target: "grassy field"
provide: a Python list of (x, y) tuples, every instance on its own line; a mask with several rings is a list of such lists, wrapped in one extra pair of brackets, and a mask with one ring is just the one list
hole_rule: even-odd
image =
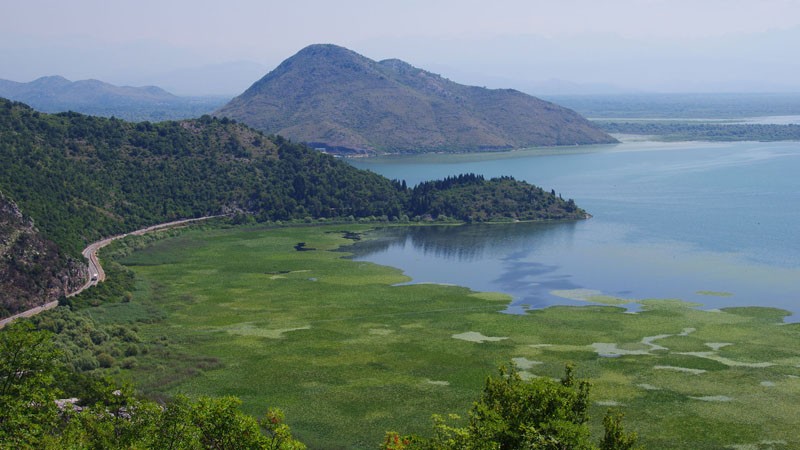
[[(706, 448), (766, 449), (800, 448), (796, 424), (800, 411), (800, 324), (783, 324), (784, 311), (764, 308), (737, 308), (703, 312), (679, 300), (639, 300), (642, 312), (630, 315), (616, 304), (638, 300), (612, 298), (592, 291), (560, 291), (559, 296), (596, 301), (609, 306), (553, 307), (520, 315), (500, 314), (509, 298), (501, 295), (474, 293), (464, 288), (429, 284), (392, 286), (408, 280), (396, 269), (343, 259), (346, 253), (331, 251), (349, 243), (342, 231), (366, 231), (363, 225), (250, 229), (238, 228), (196, 231), (160, 241), (121, 260), (136, 272), (137, 286), (133, 301), (93, 309), (93, 315), (104, 322), (139, 320), (140, 335), (154, 343), (147, 355), (139, 356), (136, 368), (123, 372), (150, 395), (201, 394), (240, 396), (247, 411), (260, 416), (270, 405), (284, 409), (297, 437), (313, 448), (376, 448), (386, 430), (427, 434), (432, 413), (465, 413), (476, 398), (486, 376), (512, 360), (528, 376), (561, 376), (565, 362), (576, 362), (579, 376), (593, 380), (592, 428), (600, 435), (602, 414), (610, 407), (624, 411), (627, 429), (637, 431), (647, 448), (701, 449)], [(300, 241), (313, 250), (299, 251), (294, 248)]]

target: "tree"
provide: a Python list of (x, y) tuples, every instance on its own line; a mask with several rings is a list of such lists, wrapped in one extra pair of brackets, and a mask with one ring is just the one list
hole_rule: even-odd
[(526, 448), (559, 449), (592, 449), (587, 423), (588, 419), (588, 395), (590, 386), (588, 382), (575, 380), (572, 366), (567, 365), (565, 377), (559, 382), (546, 378), (538, 378), (524, 382), (515, 368), (500, 367), (499, 376), (487, 378), (480, 400), (473, 406), (468, 427), (479, 448), (497, 448), (503, 450)]
[(609, 410), (604, 418), (604, 425), (605, 433), (600, 445), (600, 450), (633, 450), (639, 448), (636, 444), (637, 440), (636, 433), (626, 434), (623, 429), (622, 421), (623, 413), (616, 413)]

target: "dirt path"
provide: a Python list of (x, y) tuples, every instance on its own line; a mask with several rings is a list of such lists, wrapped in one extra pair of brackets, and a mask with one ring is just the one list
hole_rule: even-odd
[[(88, 260), (88, 280), (83, 286), (67, 295), (68, 298), (79, 294), (84, 290), (105, 280), (105, 274), (101, 265), (97, 257), (97, 252), (102, 248), (108, 245), (115, 240), (123, 238), (131, 235), (142, 235), (154, 231), (177, 226), (192, 222), (206, 220), (225, 216), (223, 215), (216, 215), (190, 219), (186, 219), (159, 224), (124, 234), (110, 237), (100, 240), (89, 245), (82, 251), (82, 255)], [(4, 319), (0, 320), (0, 330), (6, 325), (21, 317), (31, 317), (43, 311), (54, 308), (58, 305), (58, 301), (54, 301), (30, 309)]]

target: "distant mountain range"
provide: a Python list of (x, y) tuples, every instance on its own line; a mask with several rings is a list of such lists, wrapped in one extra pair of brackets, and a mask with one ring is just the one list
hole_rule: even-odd
[(265, 132), (278, 134), (336, 153), (407, 153), (437, 151), (453, 152), (521, 148), (525, 147), (608, 143), (617, 141), (573, 111), (512, 89), (490, 89), (462, 85), (395, 59), (376, 62), (345, 48), (333, 45), (311, 45), (286, 60), (240, 95), (218, 110), (215, 114), (235, 119)]
[(40, 111), (50, 113), (73, 111), (93, 115), (119, 118), (136, 121), (144, 120), (155, 121), (196, 117), (214, 110), (227, 100), (223, 98), (201, 97), (178, 97), (158, 87), (152, 86), (139, 87), (117, 86), (97, 80), (70, 81), (60, 76), (47, 76), (25, 83), (0, 79), (0, 97), (25, 103)]

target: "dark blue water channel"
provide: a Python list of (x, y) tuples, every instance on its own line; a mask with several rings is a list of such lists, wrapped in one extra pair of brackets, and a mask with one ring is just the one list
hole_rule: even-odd
[[(793, 312), (788, 321), (800, 320), (800, 143), (675, 143), (633, 142), (569, 150), (537, 150), (475, 155), (435, 155), (356, 160), (352, 164), (411, 184), (461, 173), (479, 173), (488, 177), (509, 175), (561, 193), (564, 198), (572, 198), (595, 217), (589, 220), (569, 223), (485, 225), (394, 228), (377, 232), (377, 239), (354, 246), (357, 259), (401, 268), (415, 282), (452, 283), (477, 290), (505, 292), (514, 298), (508, 312), (559, 304), (577, 304), (552, 291), (583, 289), (631, 299), (675, 298), (702, 303), (707, 309), (729, 306), (772, 306)], [(708, 295), (708, 291), (732, 294), (728, 296)]]

